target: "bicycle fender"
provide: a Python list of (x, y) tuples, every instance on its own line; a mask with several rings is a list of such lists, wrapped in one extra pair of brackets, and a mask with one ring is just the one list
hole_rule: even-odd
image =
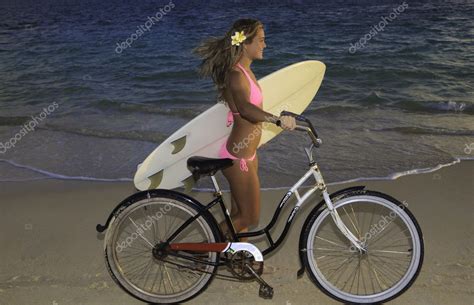
[(115, 216), (121, 211), (130, 205), (138, 201), (146, 198), (150, 198), (164, 195), (168, 196), (174, 199), (186, 202), (190, 205), (195, 207), (199, 211), (204, 211), (204, 206), (200, 202), (193, 198), (185, 194), (176, 191), (165, 189), (154, 189), (150, 190), (140, 191), (131, 195), (119, 203), (112, 211), (108, 217), (106, 221), (105, 225), (97, 224), (96, 227), (96, 231), (100, 233), (104, 232), (109, 226)]
[[(303, 239), (304, 232), (310, 220), (314, 214), (316, 214), (325, 203), (323, 198), (313, 209), (309, 214), (306, 219), (302, 227), (299, 240), (299, 246), (298, 253), (299, 251), (300, 264), (301, 268), (297, 272), (297, 279), (301, 278), (304, 274), (305, 268), (303, 261), (304, 252), (306, 251)], [(331, 200), (335, 199), (339, 199), (344, 197), (344, 195), (357, 191), (364, 190), (366, 186), (354, 186), (339, 190), (330, 194), (329, 196)]]

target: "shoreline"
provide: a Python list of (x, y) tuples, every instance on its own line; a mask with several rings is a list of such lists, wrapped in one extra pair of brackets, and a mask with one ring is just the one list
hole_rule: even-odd
[[(0, 183), (7, 182), (5, 183), (28, 182), (47, 180), (70, 181), (97, 182), (133, 182), (133, 178), (99, 178), (79, 176), (67, 176), (50, 172), (25, 165), (22, 165), (10, 160), (4, 159), (0, 159), (0, 162), (7, 163), (15, 167), (27, 169), (45, 175), (49, 175), (49, 177), (44, 177), (19, 180), (0, 180)], [(461, 158), (457, 157), (452, 162), (439, 164), (432, 167), (416, 168), (392, 173), (386, 176), (366, 177), (361, 177), (345, 180), (327, 183), (325, 184), (328, 186), (357, 182), (384, 180), (391, 181), (406, 176), (433, 172), (442, 169), (442, 168), (452, 166), (464, 161), (474, 161), (474, 157), (465, 157)], [(275, 187), (261, 188), (261, 191), (275, 191), (288, 189), (292, 186), (282, 186), (280, 187)], [(212, 188), (192, 188), (191, 192), (210, 192), (215, 190)], [(221, 188), (221, 192), (230, 192), (230, 190)], [(181, 191), (182, 187), (175, 190)], [(303, 189), (309, 186), (302, 186)]]

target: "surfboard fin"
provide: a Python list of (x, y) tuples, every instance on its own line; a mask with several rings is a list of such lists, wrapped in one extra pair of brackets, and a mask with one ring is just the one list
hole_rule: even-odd
[(172, 154), (175, 154), (181, 151), (184, 147), (186, 143), (186, 137), (187, 137), (186, 135), (170, 143), (171, 144), (175, 147), (174, 148), (172, 152)]
[(184, 193), (189, 193), (194, 185), (195, 185), (196, 180), (194, 178), (192, 174), (181, 182), (184, 184)]
[(154, 189), (158, 188), (162, 180), (163, 176), (163, 170), (160, 171), (148, 177), (149, 180), (150, 178), (151, 183), (148, 189)]

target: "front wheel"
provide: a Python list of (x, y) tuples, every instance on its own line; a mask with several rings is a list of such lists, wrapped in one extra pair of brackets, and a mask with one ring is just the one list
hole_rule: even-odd
[(303, 230), (303, 262), (312, 281), (326, 294), (339, 301), (360, 304), (382, 303), (395, 298), (400, 295), (412, 285), (421, 269), (424, 253), (424, 248), (421, 230), (416, 220), (406, 206), (393, 198), (378, 192), (370, 191), (364, 191), (363, 193), (357, 192), (336, 200), (333, 204), (344, 224), (358, 239), (362, 241), (366, 251), (361, 252), (343, 235), (335, 224), (328, 209), (324, 209), (312, 214), (307, 226)]

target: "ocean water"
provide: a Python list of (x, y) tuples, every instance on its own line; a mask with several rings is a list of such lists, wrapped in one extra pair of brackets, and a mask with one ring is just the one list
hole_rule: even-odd
[[(234, 20), (245, 17), (258, 18), (264, 23), (267, 44), (263, 60), (255, 61), (251, 66), (258, 79), (290, 64), (305, 60), (320, 60), (328, 66), (320, 91), (304, 114), (311, 119), (323, 141), (316, 156), (326, 181), (332, 183), (354, 179), (383, 177), (390, 178), (474, 157), (474, 1), (258, 1), (170, 1), (156, 1), (17, 1), (3, 0), (0, 4), (0, 181), (17, 181), (53, 178), (87, 180), (132, 181), (137, 165), (167, 137), (187, 122), (216, 103), (216, 92), (211, 80), (198, 78), (197, 70), (200, 60), (190, 52), (204, 38), (223, 35)], [(291, 186), (307, 169), (307, 159), (303, 147), (310, 143), (302, 133), (286, 131), (259, 150), (259, 173), (263, 189)], [(138, 36), (131, 36), (161, 9), (166, 13)], [(211, 185), (205, 178), (196, 186), (205, 188)], [(128, 39), (133, 42), (124, 48), (117, 47)]]

